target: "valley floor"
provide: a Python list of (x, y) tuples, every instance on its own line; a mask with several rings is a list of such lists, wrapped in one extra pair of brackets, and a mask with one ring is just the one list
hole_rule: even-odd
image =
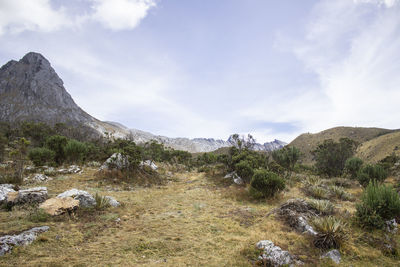
[[(267, 239), (284, 249), (297, 256), (309, 266), (327, 266), (319, 260), (320, 250), (313, 248), (311, 239), (292, 230), (274, 216), (267, 216), (268, 212), (288, 199), (301, 196), (299, 188), (293, 187), (275, 199), (261, 202), (255, 202), (248, 199), (245, 189), (234, 185), (221, 184), (218, 180), (207, 177), (204, 173), (188, 172), (178, 172), (163, 186), (155, 186), (147, 188), (137, 187), (131, 190), (113, 185), (100, 184), (94, 177), (95, 169), (85, 168), (83, 174), (60, 176), (46, 183), (51, 197), (68, 189), (75, 188), (103, 195), (111, 195), (125, 205), (118, 208), (109, 208), (103, 211), (80, 211), (75, 217), (63, 216), (39, 223), (30, 221), (30, 211), (25, 208), (15, 208), (12, 212), (0, 211), (0, 231), (1, 235), (25, 230), (35, 226), (47, 225), (51, 227), (50, 231), (42, 234), (32, 245), (14, 248), (13, 252), (0, 258), (0, 266), (194, 266), (252, 266), (260, 253), (254, 247), (258, 241)], [(380, 251), (362, 244), (358, 247), (350, 245), (342, 250), (343, 266), (398, 266), (399, 262), (394, 259), (383, 256)], [(354, 203), (347, 202), (336, 205), (350, 212), (354, 212)], [(352, 193), (357, 197), (362, 189), (354, 189)], [(348, 242), (356, 237), (359, 233), (353, 233)]]

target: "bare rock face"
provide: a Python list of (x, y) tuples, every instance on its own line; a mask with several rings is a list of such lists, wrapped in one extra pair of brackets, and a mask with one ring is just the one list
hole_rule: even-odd
[(79, 200), (79, 206), (82, 207), (91, 207), (96, 205), (96, 201), (93, 196), (89, 193), (85, 191), (76, 189), (72, 189), (67, 191), (66, 191), (58, 195), (57, 198), (66, 198), (71, 197), (76, 200)]
[(129, 167), (129, 162), (128, 158), (120, 153), (115, 153), (107, 159), (100, 168), (100, 170), (109, 170), (116, 169), (121, 170), (126, 168)]
[(44, 211), (50, 215), (55, 216), (60, 215), (67, 212), (69, 213), (74, 211), (75, 210), (79, 207), (79, 200), (74, 199), (71, 197), (67, 197), (63, 198), (52, 198), (47, 200), (38, 207), (44, 210)]
[(121, 205), (114, 197), (108, 196), (103, 197), (107, 200), (110, 205), (110, 206), (115, 207), (119, 207)]
[(40, 227), (36, 227), (29, 230), (25, 231), (18, 235), (8, 235), (0, 237), (0, 256), (2, 256), (7, 253), (11, 252), (11, 251), (15, 246), (28, 245), (30, 244), (37, 238), (38, 234), (45, 232), (49, 230), (49, 226), (44, 226)]
[(329, 258), (334, 262), (337, 264), (340, 264), (341, 259), (341, 255), (339, 251), (340, 250), (335, 249), (330, 251), (329, 251), (321, 256), (321, 258)]

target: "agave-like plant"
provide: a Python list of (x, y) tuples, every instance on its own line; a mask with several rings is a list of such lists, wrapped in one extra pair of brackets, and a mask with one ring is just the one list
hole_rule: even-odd
[(329, 197), (329, 192), (325, 189), (319, 186), (313, 186), (306, 188), (306, 193), (312, 197), (319, 199), (328, 199)]
[(329, 189), (330, 192), (339, 199), (344, 200), (349, 200), (351, 199), (351, 195), (345, 191), (343, 187), (337, 186), (330, 186)]
[(345, 232), (344, 227), (345, 229), (346, 224), (337, 218), (332, 216), (326, 217), (319, 217), (313, 220), (312, 224), (314, 228), (318, 234), (315, 236), (314, 243), (315, 246), (322, 249), (339, 248), (344, 240)]
[(309, 200), (308, 203), (311, 207), (319, 212), (319, 214), (324, 215), (328, 215), (333, 214), (334, 210), (334, 205), (328, 200), (320, 200), (312, 199), (314, 200)]
[(110, 205), (109, 201), (106, 197), (102, 196), (97, 193), (96, 193), (94, 197), (96, 202), (96, 204), (95, 209), (100, 210), (102, 210), (108, 208)]
[(312, 186), (320, 186), (322, 184), (322, 180), (319, 177), (315, 176), (309, 176), (303, 180), (303, 184), (307, 186), (311, 185)]

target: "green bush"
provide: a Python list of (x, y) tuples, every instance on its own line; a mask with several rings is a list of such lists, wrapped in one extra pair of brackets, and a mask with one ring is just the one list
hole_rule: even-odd
[(86, 144), (73, 139), (68, 141), (64, 148), (64, 150), (65, 156), (68, 162), (73, 163), (79, 163), (83, 161), (87, 153), (87, 148)]
[(272, 197), (277, 193), (285, 188), (285, 181), (275, 173), (264, 170), (257, 170), (254, 174), (251, 180), (250, 185), (251, 189), (256, 191), (257, 192), (263, 197)]
[(51, 150), (54, 151), (55, 155), (55, 162), (60, 165), (61, 164), (64, 162), (65, 158), (65, 154), (64, 149), (68, 141), (67, 137), (58, 135), (54, 135), (47, 138), (45, 144), (46, 142), (46, 147)]
[(1, 163), (4, 159), (5, 153), (5, 149), (8, 142), (8, 139), (0, 133), (0, 161)]
[(357, 177), (357, 173), (358, 173), (362, 166), (363, 162), (362, 160), (356, 157), (353, 157), (346, 160), (345, 167), (346, 171), (350, 174), (352, 179), (354, 179)]
[(326, 175), (330, 177), (335, 176), (340, 176), (343, 172), (345, 165), (347, 159), (351, 157), (354, 153), (357, 146), (356, 142), (350, 139), (346, 138), (341, 138), (338, 143), (330, 139), (326, 140), (321, 144), (318, 145), (316, 149), (312, 152), (316, 162), (315, 166), (318, 172)]
[(384, 226), (385, 221), (400, 217), (400, 198), (396, 191), (392, 187), (381, 184), (379, 184), (375, 181), (369, 183), (361, 197), (361, 202), (356, 207), (356, 215), (360, 224), (365, 227), (380, 228)]
[(235, 169), (236, 173), (240, 176), (245, 183), (249, 183), (251, 179), (254, 174), (254, 170), (251, 166), (249, 162), (245, 160), (243, 160), (241, 161), (235, 165)]
[(284, 147), (284, 148), (277, 150), (273, 151), (272, 156), (273, 158), (276, 162), (287, 170), (287, 175), (289, 178), (291, 174), (294, 169), (296, 163), (300, 157), (301, 153), (300, 154), (300, 150), (295, 147)]
[(367, 186), (370, 182), (374, 180), (378, 182), (382, 182), (387, 178), (388, 174), (387, 170), (386, 170), (379, 164), (374, 165), (368, 164), (359, 171), (357, 175), (357, 179), (362, 186)]
[(37, 147), (32, 149), (31, 149), (28, 154), (29, 159), (32, 161), (35, 166), (41, 166), (50, 164), (54, 161), (55, 153), (55, 152), (47, 148), (43, 147)]

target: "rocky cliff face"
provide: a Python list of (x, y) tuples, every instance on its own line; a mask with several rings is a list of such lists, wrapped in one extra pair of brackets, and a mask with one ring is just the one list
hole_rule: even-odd
[[(53, 124), (62, 122), (70, 125), (84, 127), (91, 130), (94, 133), (102, 135), (106, 132), (111, 134), (116, 138), (128, 138), (138, 143), (143, 143), (151, 140), (155, 140), (164, 143), (167, 147), (192, 152), (206, 152), (213, 151), (222, 147), (228, 147), (233, 144), (229, 141), (217, 140), (210, 138), (197, 138), (193, 139), (183, 138), (172, 138), (156, 135), (136, 129), (130, 129), (116, 122), (103, 122), (96, 119), (85, 112), (75, 103), (70, 95), (63, 86), (63, 82), (52, 67), (48, 60), (38, 53), (30, 52), (19, 61), (11, 60), (0, 68), (0, 121), (12, 123), (23, 121), (29, 121), (44, 122), (49, 124)], [(262, 144), (256, 144), (255, 150), (264, 150), (269, 151), (281, 148), (286, 143), (276, 140), (274, 142)]]

